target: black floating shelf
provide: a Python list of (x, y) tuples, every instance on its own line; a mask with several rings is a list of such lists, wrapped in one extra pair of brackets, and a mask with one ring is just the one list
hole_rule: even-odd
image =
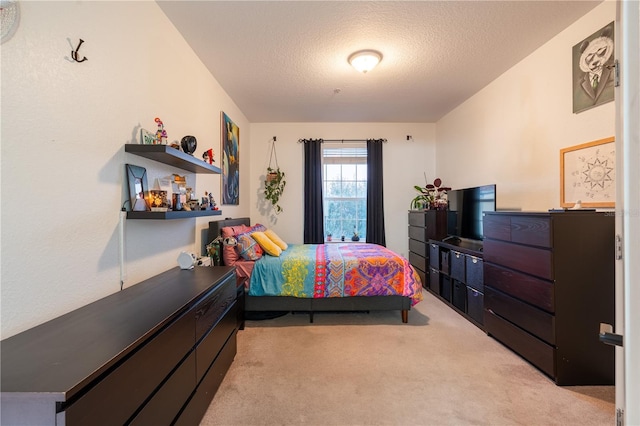
[(169, 211), (165, 212), (143, 211), (127, 211), (127, 219), (147, 219), (160, 220), (181, 219), (197, 217), (213, 216), (222, 215), (222, 210), (195, 210), (193, 211)]
[(183, 152), (168, 145), (125, 144), (125, 152), (140, 156), (165, 164), (180, 168), (193, 173), (199, 173), (220, 174), (221, 170), (217, 167)]

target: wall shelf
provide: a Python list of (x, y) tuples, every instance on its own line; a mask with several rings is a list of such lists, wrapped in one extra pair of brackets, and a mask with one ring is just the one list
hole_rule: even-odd
[(168, 145), (125, 144), (125, 152), (144, 157), (158, 162), (176, 167), (191, 172), (196, 173), (221, 174), (220, 168), (203, 161), (172, 147)]
[(192, 211), (169, 211), (165, 212), (143, 211), (127, 211), (127, 219), (148, 219), (159, 220), (182, 219), (196, 217), (214, 216), (223, 214), (221, 210), (196, 210)]

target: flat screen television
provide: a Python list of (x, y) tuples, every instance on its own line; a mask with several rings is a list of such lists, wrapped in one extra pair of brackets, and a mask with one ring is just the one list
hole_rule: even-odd
[(482, 186), (451, 190), (447, 192), (448, 203), (447, 228), (448, 239), (461, 238), (475, 240), (483, 240), (483, 211), (496, 211), (496, 184)]

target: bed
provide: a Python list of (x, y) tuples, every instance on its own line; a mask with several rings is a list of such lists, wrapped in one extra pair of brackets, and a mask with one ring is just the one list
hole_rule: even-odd
[[(291, 245), (278, 257), (265, 255), (254, 261), (239, 260), (235, 262), (239, 283), (245, 287), (245, 312), (309, 312), (311, 323), (315, 312), (390, 310), (400, 310), (403, 324), (408, 322), (408, 313), (411, 307), (422, 300), (422, 286), (419, 277), (408, 261), (387, 248), (373, 244), (342, 242), (316, 245), (308, 244)], [(250, 218), (235, 218), (209, 222), (208, 238), (210, 242), (223, 235), (223, 227), (227, 236), (231, 229), (251, 226)]]

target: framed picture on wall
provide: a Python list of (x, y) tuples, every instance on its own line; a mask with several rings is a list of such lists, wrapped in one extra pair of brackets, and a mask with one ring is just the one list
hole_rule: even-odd
[(221, 124), (222, 162), (221, 166), (222, 172), (222, 204), (233, 205), (239, 205), (239, 199), (239, 127), (223, 112), (221, 112)]
[(573, 207), (579, 200), (582, 207), (595, 208), (615, 208), (615, 139), (611, 137), (561, 149), (560, 154), (561, 194), (561, 207)]
[(615, 68), (614, 45), (614, 22), (612, 22), (572, 47), (573, 96), (573, 113), (577, 113), (614, 100), (614, 84)]

